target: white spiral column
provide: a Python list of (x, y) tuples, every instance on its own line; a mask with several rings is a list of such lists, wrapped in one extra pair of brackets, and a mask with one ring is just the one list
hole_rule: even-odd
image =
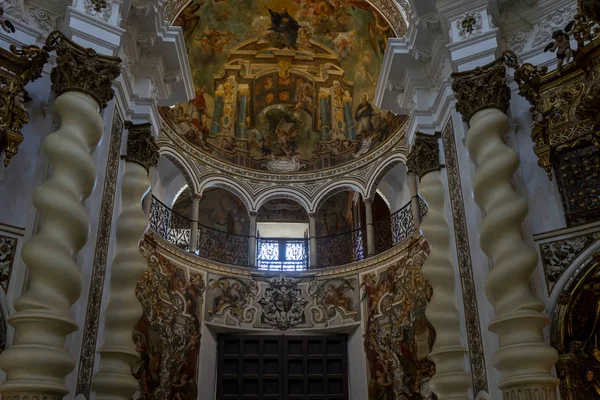
[(477, 167), (473, 187), (475, 200), (484, 215), (481, 226), (480, 239), (481, 248), (491, 260), (493, 266), (486, 281), (486, 293), (497, 314), (489, 329), (498, 335), (500, 347), (493, 356), (493, 364), (504, 375), (499, 384), (505, 399), (517, 400), (534, 398), (555, 399), (558, 380), (551, 375), (551, 370), (557, 359), (557, 351), (544, 341), (543, 329), (550, 321), (543, 313), (544, 305), (531, 291), (529, 283), (531, 275), (537, 264), (537, 253), (523, 240), (521, 226), (528, 210), (526, 203), (515, 191), (510, 180), (518, 168), (519, 160), (516, 152), (504, 144), (502, 139), (508, 128), (508, 118), (504, 111), (508, 108), (510, 93), (505, 77), (506, 72), (502, 59), (475, 70), (454, 74), (453, 88), (458, 101), (457, 109), (470, 124), (467, 136), (467, 144), (472, 160)]
[(49, 39), (57, 53), (57, 65), (51, 73), (52, 87), (58, 96), (55, 104), (62, 121), (60, 129), (47, 137), (42, 147), (53, 168), (53, 175), (35, 190), (33, 202), (41, 218), (41, 230), (23, 246), (22, 257), (30, 271), (30, 284), (27, 290), (14, 304), (16, 311), (8, 320), (15, 329), (15, 339), (13, 345), (0, 354), (0, 366), (7, 374), (6, 380), (0, 387), (0, 393), (4, 400), (40, 399), (53, 400), (61, 399), (69, 392), (62, 379), (75, 368), (75, 362), (64, 346), (66, 336), (77, 330), (77, 323), (70, 317), (69, 309), (80, 296), (82, 281), (80, 270), (73, 257), (86, 244), (90, 224), (83, 203), (90, 195), (95, 183), (96, 171), (91, 155), (100, 141), (103, 130), (103, 120), (99, 112), (114, 95), (110, 85), (120, 73), (120, 59), (97, 55), (93, 50), (80, 47), (58, 33), (53, 33)]
[(440, 173), (438, 134), (434, 136), (417, 133), (416, 139), (408, 159), (408, 169), (420, 177), (419, 191), (428, 206), (428, 212), (420, 225), (423, 235), (430, 247), (430, 253), (421, 270), (432, 286), (433, 294), (426, 310), (426, 315), (436, 332), (436, 339), (429, 357), (435, 364), (437, 370), (429, 383), (431, 389), (440, 400), (451, 399), (468, 399), (468, 390), (471, 386), (470, 376), (465, 370), (465, 356), (467, 352), (461, 341), (460, 319), (456, 303), (454, 267), (450, 257), (450, 233), (445, 212), (445, 192)]
[(149, 225), (149, 218), (142, 208), (142, 199), (150, 189), (149, 168), (157, 166), (159, 155), (149, 124), (141, 124), (135, 125), (128, 122), (125, 127), (129, 130), (127, 142), (127, 153), (121, 193), (121, 212), (116, 223), (116, 249), (111, 271), (109, 302), (106, 314), (104, 340), (100, 350), (100, 370), (93, 378), (92, 387), (98, 400), (129, 400), (138, 388), (138, 381), (132, 376), (131, 367), (139, 356), (132, 338), (133, 329), (141, 317), (143, 310), (135, 294), (135, 286), (147, 268), (146, 261), (140, 251), (139, 244)]

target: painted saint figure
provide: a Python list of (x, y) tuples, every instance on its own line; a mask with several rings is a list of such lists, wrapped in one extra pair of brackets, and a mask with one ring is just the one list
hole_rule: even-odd
[(298, 32), (300, 28), (300, 24), (289, 14), (287, 8), (283, 7), (281, 12), (276, 12), (267, 7), (266, 7), (270, 14), (271, 18), (271, 27), (268, 29), (281, 34), (285, 37), (286, 46), (292, 49), (297, 49)]
[(355, 119), (358, 123), (357, 130), (358, 135), (362, 134), (364, 139), (369, 136), (376, 130), (371, 120), (372, 117), (377, 115), (377, 114), (372, 106), (368, 101), (368, 95), (362, 95), (362, 102), (357, 108), (355, 115)]

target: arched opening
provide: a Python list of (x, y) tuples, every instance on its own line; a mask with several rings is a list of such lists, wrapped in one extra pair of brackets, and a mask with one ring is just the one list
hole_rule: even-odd
[[(182, 171), (180, 166), (167, 157), (161, 156), (152, 180), (152, 189), (143, 202), (150, 215), (150, 229), (156, 234), (171, 243), (184, 250), (189, 250), (192, 231), (192, 220), (188, 209), (183, 206), (187, 201), (191, 201), (191, 182)], [(176, 200), (180, 204), (174, 208)]]
[(600, 351), (598, 345), (600, 330), (600, 252), (596, 251), (585, 261), (580, 266), (567, 281), (566, 285), (562, 288), (553, 311), (552, 334), (552, 345), (559, 351), (559, 359), (556, 366), (560, 384), (561, 397), (568, 400), (591, 399), (598, 398), (600, 391)]
[(303, 206), (294, 200), (288, 199), (272, 199), (263, 204), (256, 215), (257, 247), (257, 268), (265, 270), (292, 271), (304, 270), (308, 268), (309, 252), (309, 217)]
[(367, 224), (362, 195), (356, 191), (346, 190), (329, 195), (318, 207), (315, 217), (316, 253), (319, 268), (335, 265), (340, 265), (361, 260), (367, 256)]

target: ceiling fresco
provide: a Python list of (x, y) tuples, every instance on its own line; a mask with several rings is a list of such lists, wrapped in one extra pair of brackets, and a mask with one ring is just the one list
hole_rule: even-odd
[(375, 108), (372, 103), (387, 41), (394, 34), (388, 23), (365, 0), (194, 0), (177, 17), (174, 24), (183, 27), (195, 89), (195, 98), (187, 103), (180, 103), (162, 113), (176, 132), (201, 149), (217, 157), (248, 168), (285, 172), (328, 168), (359, 157), (370, 151), (393, 134), (404, 118)]

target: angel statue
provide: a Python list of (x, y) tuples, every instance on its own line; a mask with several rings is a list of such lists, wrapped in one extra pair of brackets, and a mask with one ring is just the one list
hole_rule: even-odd
[[(565, 62), (568, 65), (571, 59), (573, 52), (570, 46), (570, 39), (569, 35), (562, 30), (558, 30), (553, 32), (552, 37), (553, 41), (546, 46), (544, 50), (545, 52), (549, 51), (554, 52), (556, 51), (557, 59), (557, 67), (560, 73)], [(573, 24), (568, 24), (566, 32), (569, 32)]]

